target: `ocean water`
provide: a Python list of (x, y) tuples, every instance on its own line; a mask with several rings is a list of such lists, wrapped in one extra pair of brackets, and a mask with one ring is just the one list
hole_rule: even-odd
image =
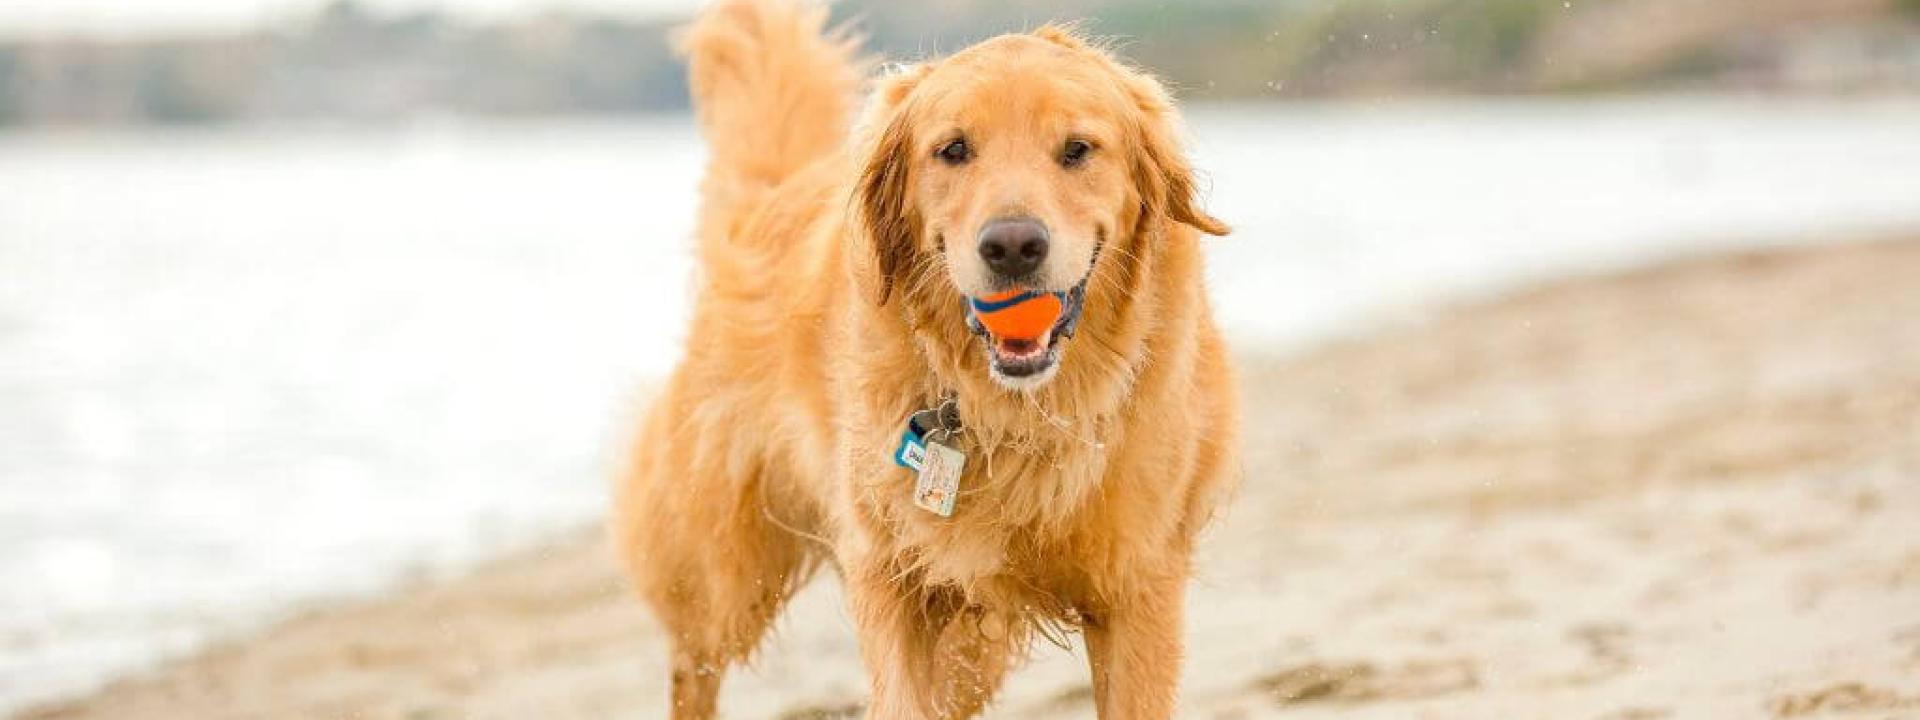
[[(374, 594), (414, 578), (440, 576), (597, 520), (643, 385), (669, 368), (682, 342), (692, 267), (689, 233), (702, 147), (684, 117), (608, 123), (429, 123), (401, 129), (256, 130), (0, 135), (0, 711), (80, 691), (322, 602)], [(1213, 211), (1239, 231), (1210, 241), (1210, 285), (1224, 323), (1239, 344), (1293, 347), (1412, 316), (1422, 308), (1546, 279), (1740, 247), (1828, 242), (1920, 226), (1920, 100), (1789, 102), (1704, 98), (1211, 107), (1194, 110), (1190, 131)]]

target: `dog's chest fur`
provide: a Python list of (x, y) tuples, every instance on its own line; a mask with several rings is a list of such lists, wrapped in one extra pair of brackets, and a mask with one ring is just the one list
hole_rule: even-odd
[(1104, 560), (1087, 554), (1111, 547), (1087, 541), (1090, 527), (1107, 519), (1100, 490), (1110, 465), (1106, 447), (1089, 435), (1075, 435), (1059, 427), (1047, 427), (1044, 435), (1004, 439), (987, 446), (964, 437), (955, 445), (968, 454), (968, 467), (952, 517), (941, 517), (913, 504), (911, 477), (903, 477), (895, 491), (881, 494), (894, 561), (929, 587), (960, 590), (970, 604), (1027, 607), (1046, 615), (1089, 602), (1097, 590), (1087, 581), (1088, 570)]

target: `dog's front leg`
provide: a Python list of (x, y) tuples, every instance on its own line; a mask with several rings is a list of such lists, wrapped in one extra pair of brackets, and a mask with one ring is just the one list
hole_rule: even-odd
[(906, 599), (898, 581), (889, 581), (882, 572), (849, 573), (846, 585), (864, 664), (868, 672), (870, 695), (866, 716), (870, 720), (920, 720), (928, 717), (930, 706), (926, 692), (930, 684), (929, 656), (937, 638), (928, 630), (925, 608)]
[(1184, 602), (1183, 583), (1175, 578), (1155, 580), (1089, 618), (1085, 633), (1098, 717), (1102, 720), (1167, 720), (1174, 711), (1182, 658), (1182, 614)]
[(958, 720), (976, 716), (992, 698), (1008, 666), (1015, 637), (1010, 619), (962, 606), (956, 592), (913, 588), (911, 582), (862, 582), (849, 580), (848, 590), (870, 683), (869, 720)]

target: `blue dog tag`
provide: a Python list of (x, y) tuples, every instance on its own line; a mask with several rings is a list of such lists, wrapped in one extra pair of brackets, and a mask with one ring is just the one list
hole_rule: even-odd
[(897, 465), (917, 472), (923, 469), (927, 451), (925, 441), (927, 429), (935, 417), (931, 411), (921, 411), (910, 416), (901, 436), (900, 442), (894, 454), (894, 460)]

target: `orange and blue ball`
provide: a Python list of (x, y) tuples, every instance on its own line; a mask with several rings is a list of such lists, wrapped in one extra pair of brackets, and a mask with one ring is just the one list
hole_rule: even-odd
[(1055, 327), (1066, 308), (1067, 293), (1049, 293), (1017, 289), (968, 300), (973, 315), (984, 329), (998, 338), (1017, 340), (1037, 340)]

